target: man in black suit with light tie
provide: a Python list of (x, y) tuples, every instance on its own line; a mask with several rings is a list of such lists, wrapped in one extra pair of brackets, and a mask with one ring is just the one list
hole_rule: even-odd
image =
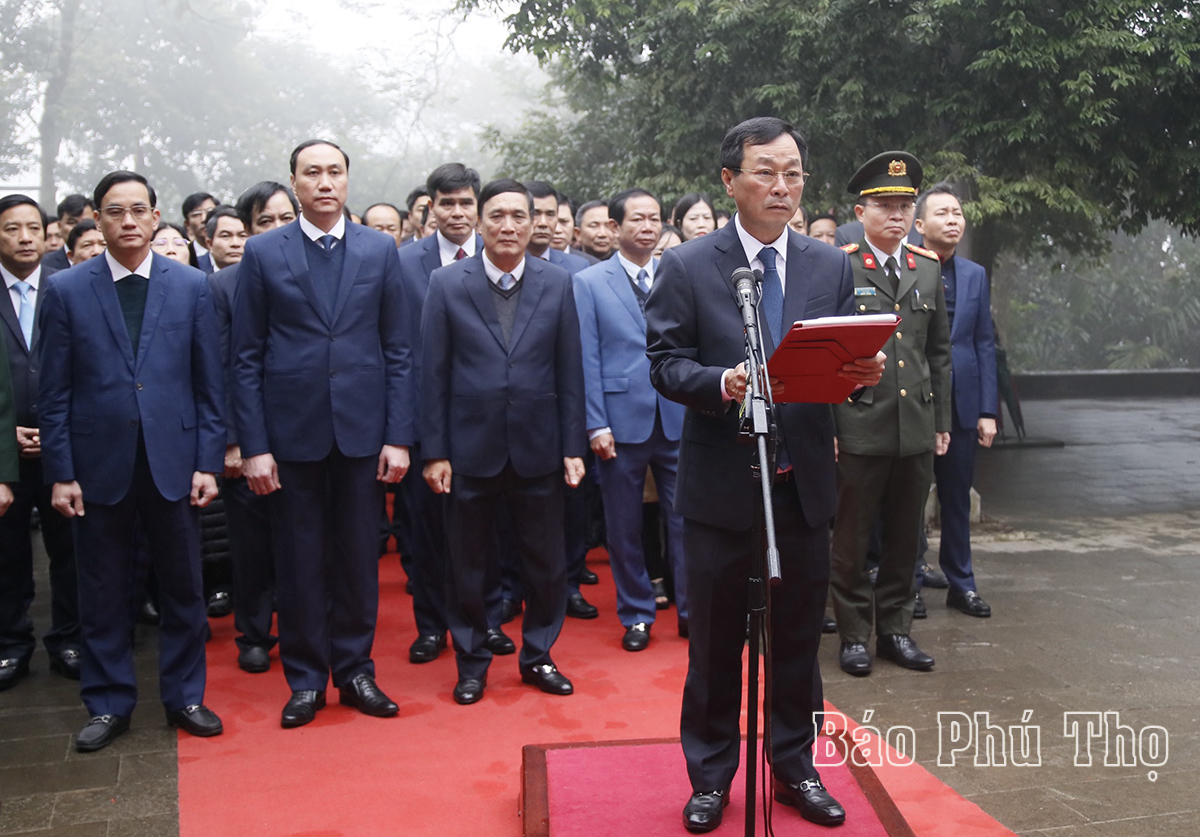
[(20, 450), (19, 479), (12, 484), (14, 499), (12, 508), (0, 521), (0, 691), (13, 687), (26, 672), (36, 644), (27, 608), (33, 585), (33, 556), (30, 517), (35, 506), (39, 511), (43, 541), (50, 561), (51, 630), (44, 637), (51, 669), (70, 679), (78, 679), (80, 666), (78, 596), (70, 521), (52, 510), (50, 488), (43, 483), (37, 413), (39, 329), (37, 323), (39, 291), (54, 270), (42, 266), (42, 212), (34, 200), (23, 195), (0, 197), (0, 267), (11, 304), (0, 301), (0, 318), (13, 391), (17, 441)]
[(347, 221), (343, 212), (348, 186), (348, 156), (332, 142), (311, 139), (298, 146), (291, 155), (292, 186), (302, 211), (298, 221), (250, 238), (239, 266), (233, 316), (234, 402), (244, 475), (255, 494), (270, 495), (281, 659), (292, 694), (280, 717), (284, 728), (309, 724), (325, 703), (325, 689), (331, 675), (342, 702), (372, 716), (395, 716), (399, 708), (376, 686), (372, 650), (378, 607), (378, 526), (385, 482), (398, 482), (407, 472), (413, 432), (408, 376), (410, 368), (409, 329), (394, 240), (386, 234)]
[[(739, 443), (738, 403), (746, 393), (743, 321), (731, 279), (734, 270), (749, 267), (764, 271), (760, 322), (769, 354), (786, 325), (798, 319), (850, 313), (853, 289), (849, 261), (840, 251), (793, 232), (787, 226), (802, 196), (807, 147), (802, 135), (782, 120), (760, 116), (729, 130), (721, 147), (721, 178), (738, 208), (733, 224), (664, 253), (645, 309), (652, 382), (661, 393), (686, 405), (675, 506), (683, 516), (690, 608), (689, 668), (683, 698), (681, 737), (693, 793), (684, 810), (685, 827), (697, 834), (718, 827), (739, 760), (741, 681), (751, 557), (759, 542), (754, 528), (761, 492), (750, 471), (755, 448)], [(774, 672), (770, 724), (775, 800), (798, 808), (805, 818), (826, 826), (844, 822), (844, 810), (823, 788), (811, 757), (823, 699), (816, 657), (829, 575), (829, 523), (835, 507), (833, 424), (828, 404), (785, 404), (779, 406), (780, 452), (772, 497), (782, 568), (782, 583), (772, 589), (771, 631)], [(880, 377), (884, 358), (878, 356), (845, 365), (842, 375), (862, 385), (873, 385)]]
[(564, 269), (526, 256), (533, 206), (531, 193), (514, 180), (496, 180), (484, 187), (480, 195), (483, 253), (433, 272), (422, 318), (422, 442), (425, 480), (436, 493), (450, 495), (448, 524), (449, 552), (448, 612), (457, 655), (458, 679), (453, 698), (464, 706), (482, 699), (492, 655), (486, 644), (489, 626), (486, 593), (499, 573), (489, 549), (500, 502), (506, 498), (515, 525), (528, 601), (522, 626), (521, 678), (550, 694), (571, 695), (574, 686), (555, 666), (549, 653), (565, 618), (567, 593), (563, 529), (563, 481), (574, 488), (583, 477), (583, 454), (586, 447), (581, 341), (570, 276)]

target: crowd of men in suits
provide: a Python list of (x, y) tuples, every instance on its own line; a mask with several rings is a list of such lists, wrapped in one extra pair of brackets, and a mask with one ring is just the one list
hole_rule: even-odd
[[(831, 245), (836, 221), (800, 209), (809, 148), (791, 124), (764, 116), (731, 128), (719, 153), (722, 184), (738, 210), (731, 220), (704, 195), (687, 195), (668, 212), (654, 193), (635, 187), (577, 205), (546, 182), (489, 181), (459, 162), (439, 166), (403, 206), (376, 202), (357, 216), (347, 210), (350, 157), (332, 141), (306, 140), (290, 155), (291, 186), (264, 180), (227, 207), (205, 192), (184, 200), (182, 226), (163, 222), (153, 187), (137, 172), (110, 172), (90, 196), (70, 195), (51, 219), (27, 196), (0, 197), (0, 263), (11, 305), (0, 304), (0, 515), (0, 691), (26, 677), (33, 654), (31, 516), (36, 508), (50, 561), (52, 625), (44, 640), (53, 671), (78, 680), (89, 719), (75, 741), (80, 752), (102, 749), (128, 728), (137, 697), (131, 638), (149, 564), (160, 625), (161, 697), (169, 723), (199, 737), (221, 734), (221, 719), (204, 705), (207, 617), (233, 611), (241, 668), (266, 673), (275, 644), (292, 695), (281, 712), (282, 727), (304, 726), (324, 707), (330, 677), (342, 703), (379, 718), (399, 712), (374, 679), (380, 528), (400, 541), (417, 626), (410, 662), (431, 662), (452, 642), (459, 674), (452, 698), (464, 706), (483, 699), (492, 658), (518, 651), (501, 626), (522, 612), (519, 676), (548, 694), (570, 695), (575, 687), (551, 657), (566, 616), (596, 618), (579, 585), (596, 580), (583, 561), (601, 514), (626, 651), (645, 650), (670, 582), (680, 635), (691, 638), (680, 732), (693, 788), (683, 820), (696, 833), (719, 826), (736, 766), (747, 592), (764, 494), (750, 478), (753, 448), (739, 443), (739, 403), (766, 385), (746, 375), (742, 316), (730, 278), (739, 267), (761, 271), (760, 326), (770, 349), (798, 319), (895, 311), (902, 321), (882, 352), (842, 367), (856, 389), (844, 404), (778, 403), (772, 499), (785, 581), (772, 591), (772, 757), (775, 798), (826, 826), (845, 820), (811, 762), (823, 694), (816, 656), (830, 590), (844, 671), (865, 676), (873, 666), (866, 645), (874, 626), (877, 656), (920, 671), (935, 664), (911, 639), (924, 500), (936, 471), (944, 524), (940, 563), (949, 580), (948, 604), (974, 616), (989, 615), (972, 575), (967, 517), (974, 449), (995, 435), (995, 385), (986, 276), (954, 252), (964, 228), (960, 201), (946, 183), (921, 193), (921, 162), (899, 150), (869, 160), (849, 183), (862, 233), (841, 250)], [(221, 495), (229, 544), (228, 585), (206, 590), (198, 515)], [(662, 514), (647, 538), (644, 512), (649, 480)], [(914, 220), (929, 250), (906, 242)], [(872, 535), (879, 541), (877, 571), (869, 571)]]

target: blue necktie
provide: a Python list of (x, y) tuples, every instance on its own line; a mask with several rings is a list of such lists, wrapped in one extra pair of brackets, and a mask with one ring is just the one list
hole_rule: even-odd
[[(636, 279), (636, 285), (643, 294), (648, 295), (650, 288), (648, 281), (648, 273), (644, 268), (639, 270)], [(643, 314), (645, 310), (645, 297), (639, 297), (638, 302)]]
[(499, 286), (501, 290), (506, 291), (510, 290), (514, 286), (516, 281), (514, 276), (510, 273), (503, 273), (499, 281)]
[(320, 237), (320, 241), (323, 247), (327, 251), (332, 251), (335, 245), (337, 240), (335, 236), (326, 234)]
[[(762, 315), (774, 339), (773, 343), (777, 346), (784, 333), (783, 312), (784, 297), (781, 279), (776, 266), (777, 253), (773, 247), (768, 246), (761, 249), (758, 256), (764, 267), (761, 306)], [(782, 438), (780, 438), (776, 454), (776, 469), (781, 472), (791, 468), (790, 458)]]
[(34, 322), (34, 305), (29, 296), (32, 287), (27, 281), (18, 281), (13, 284), (20, 294), (20, 303), (18, 315), (19, 322), (26, 344), (26, 348), (32, 348), (32, 334)]

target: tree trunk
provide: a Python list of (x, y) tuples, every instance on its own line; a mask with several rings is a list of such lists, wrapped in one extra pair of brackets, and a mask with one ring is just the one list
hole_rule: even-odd
[(39, 128), (40, 158), (40, 176), (39, 197), (41, 205), (48, 213), (52, 212), (57, 204), (56, 173), (57, 158), (64, 131), (64, 93), (68, 82), (75, 43), (75, 22), (82, 0), (60, 0), (59, 34), (52, 58), (43, 101), (43, 113)]

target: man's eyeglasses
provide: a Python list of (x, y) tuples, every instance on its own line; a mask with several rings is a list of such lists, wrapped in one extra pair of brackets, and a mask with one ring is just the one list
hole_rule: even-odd
[(173, 245), (174, 247), (182, 249), (187, 247), (188, 243), (186, 239), (178, 238), (158, 238), (151, 241), (151, 246), (163, 248)]
[(780, 175), (788, 185), (804, 184), (812, 173), (795, 170), (777, 171), (765, 168), (749, 170), (740, 168), (733, 171), (750, 175), (760, 182), (766, 185), (773, 184)]
[(132, 215), (135, 220), (144, 220), (149, 217), (152, 211), (152, 207), (144, 204), (137, 204), (130, 207), (124, 207), (112, 205), (104, 207), (101, 211), (108, 219), (117, 222), (121, 221), (127, 213)]

